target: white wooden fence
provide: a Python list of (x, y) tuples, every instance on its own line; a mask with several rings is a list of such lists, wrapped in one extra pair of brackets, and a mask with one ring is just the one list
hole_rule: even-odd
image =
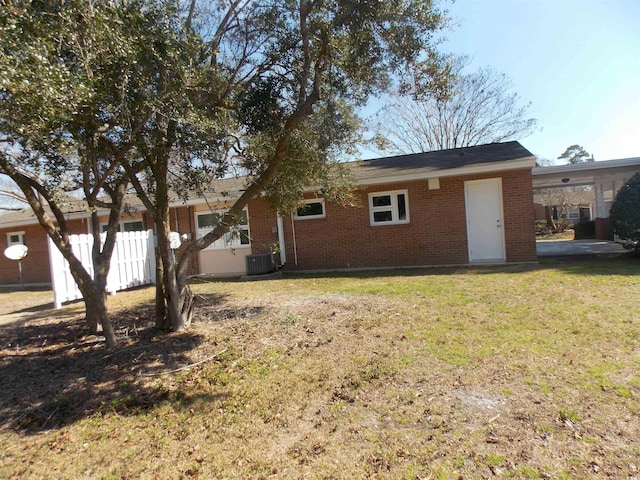
[[(146, 231), (118, 233), (112, 258), (110, 271), (107, 280), (107, 292), (113, 295), (117, 291), (141, 285), (155, 283), (155, 275), (156, 271), (153, 230)], [(83, 298), (71, 274), (68, 263), (49, 237), (49, 255), (55, 308), (60, 308), (63, 302), (75, 300)], [(87, 271), (93, 276), (93, 266), (91, 252), (93, 244), (93, 236), (86, 234), (70, 235), (70, 242), (74, 253), (80, 260)], [(102, 242), (106, 237), (106, 233), (102, 233)]]

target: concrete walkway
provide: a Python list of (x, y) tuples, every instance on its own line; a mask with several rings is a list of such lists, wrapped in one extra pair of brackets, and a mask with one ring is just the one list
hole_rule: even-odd
[(628, 252), (620, 244), (610, 241), (602, 240), (589, 239), (585, 240), (566, 240), (540, 241), (536, 242), (537, 256), (583, 255), (596, 254), (608, 254), (623, 253)]

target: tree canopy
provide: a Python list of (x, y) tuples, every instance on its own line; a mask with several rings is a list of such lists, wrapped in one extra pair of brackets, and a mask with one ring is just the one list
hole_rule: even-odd
[(538, 121), (526, 116), (530, 104), (520, 105), (520, 97), (511, 90), (511, 80), (488, 66), (472, 73), (463, 73), (470, 62), (469, 57), (455, 57), (450, 60), (450, 77), (443, 91), (422, 90), (418, 84), (411, 89), (412, 96), (393, 95), (393, 102), (378, 113), (375, 142), (379, 148), (389, 150), (395, 153), (415, 153), (483, 144), (523, 138), (531, 133)]
[[(98, 2), (92, 4), (79, 0), (72, 0), (63, 3), (16, 1), (5, 6), (0, 15), (0, 137), (3, 146), (0, 152), (0, 170), (15, 182), (44, 229), (69, 263), (71, 272), (84, 297), (89, 325), (94, 331), (101, 323), (110, 346), (116, 343), (106, 311), (105, 288), (116, 231), (129, 179), (121, 164), (123, 159), (133, 151), (135, 134), (148, 117), (152, 105), (142, 83), (138, 81), (140, 70), (137, 62), (149, 52), (149, 10), (142, 9), (138, 2)], [(74, 256), (69, 240), (69, 230), (65, 209), (71, 191), (82, 192), (85, 210), (90, 213), (93, 236), (93, 274)], [(98, 209), (106, 209), (109, 216), (106, 240), (102, 243)]]
[(594, 160), (590, 153), (585, 150), (582, 146), (576, 144), (569, 147), (557, 158), (561, 160), (566, 160), (568, 164), (576, 164), (586, 162), (593, 162)]

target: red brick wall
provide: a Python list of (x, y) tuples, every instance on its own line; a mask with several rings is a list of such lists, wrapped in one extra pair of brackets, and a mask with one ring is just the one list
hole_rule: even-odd
[[(26, 258), (22, 260), (23, 280), (24, 284), (51, 283), (47, 236), (40, 224), (35, 225), (13, 227), (0, 229), (0, 285), (19, 284), (19, 275), (18, 262), (7, 259), (3, 254), (8, 245), (7, 233), (25, 231), (24, 242), (29, 250)], [(88, 233), (87, 220), (69, 220), (69, 229), (72, 234)]]
[(603, 240), (613, 240), (614, 238), (613, 231), (608, 218), (603, 218), (598, 217), (595, 220), (596, 239)]
[[(287, 268), (303, 270), (459, 264), (468, 264), (468, 257), (464, 189), (464, 182), (470, 180), (502, 177), (506, 255), (508, 262), (536, 261), (534, 216), (531, 175), (528, 169), (483, 175), (440, 178), (440, 189), (429, 191), (427, 180), (373, 186), (360, 190), (361, 207), (347, 208), (326, 204), (326, 218), (294, 221), (297, 262), (296, 266), (291, 215), (284, 216)], [(370, 225), (367, 193), (407, 189), (410, 224), (375, 226)], [(276, 224), (276, 216), (263, 200), (251, 201), (249, 208), (253, 253), (266, 253), (268, 244), (277, 240), (277, 234), (272, 231)]]
[[(178, 255), (190, 244), (195, 240), (196, 236), (195, 215), (193, 207), (183, 206), (182, 207), (172, 208), (170, 213), (171, 219), (171, 228), (173, 231), (177, 231), (181, 234), (190, 234), (190, 239), (183, 241), (181, 247), (178, 251)], [(199, 273), (198, 254), (195, 254), (192, 258), (190, 273), (195, 274)], [(177, 226), (176, 223), (176, 214), (177, 216)]]
[(504, 215), (505, 241), (507, 262), (528, 262), (537, 260), (535, 240), (535, 211), (533, 203), (533, 194), (532, 179), (530, 170), (519, 170), (502, 173), (502, 186)]
[[(265, 200), (261, 199), (251, 200), (248, 207), (249, 217), (249, 225), (251, 241), (251, 250), (252, 254), (258, 254), (271, 253), (269, 249), (269, 245), (278, 241), (277, 222), (277, 217), (274, 211), (270, 208)], [(283, 220), (287, 223), (287, 217)], [(285, 224), (285, 232), (288, 228)]]

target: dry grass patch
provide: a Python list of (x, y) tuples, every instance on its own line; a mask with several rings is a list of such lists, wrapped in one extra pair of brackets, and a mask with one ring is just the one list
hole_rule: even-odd
[[(188, 334), (156, 335), (150, 328), (152, 290), (144, 289), (110, 298), (124, 346), (108, 353), (95, 338), (83, 336), (77, 313), (51, 320), (46, 309), (27, 322), (3, 327), (0, 375), (9, 386), (0, 396), (1, 431), (0, 478), (409, 478), (637, 478), (640, 474), (640, 310), (640, 265), (635, 258), (553, 261), (539, 265), (293, 277), (261, 282), (222, 282), (193, 285), (201, 300), (196, 321)], [(44, 345), (28, 339), (47, 338)], [(16, 353), (15, 344), (22, 342), (23, 350)]]

